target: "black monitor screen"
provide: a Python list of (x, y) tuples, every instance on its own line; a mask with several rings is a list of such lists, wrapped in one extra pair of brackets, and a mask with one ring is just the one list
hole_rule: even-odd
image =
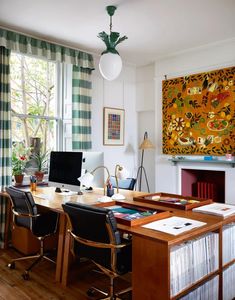
[(64, 184), (80, 186), (80, 181), (76, 179), (81, 176), (82, 162), (82, 152), (60, 152), (52, 151), (50, 157), (49, 179), (49, 181)]

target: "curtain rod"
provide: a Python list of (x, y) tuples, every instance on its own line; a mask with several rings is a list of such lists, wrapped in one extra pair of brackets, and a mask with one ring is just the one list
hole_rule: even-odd
[(88, 54), (94, 55), (96, 56), (100, 56), (96, 53), (92, 52), (87, 52), (86, 50), (82, 50), (78, 48), (74, 47), (64, 44), (50, 40), (44, 38), (39, 36), (37, 36), (30, 34), (17, 30), (14, 29), (9, 27), (6, 27), (0, 24), (0, 28), (1, 28), (5, 30), (12, 31), (19, 34), (27, 36), (32, 38), (39, 39), (43, 40), (43, 41), (55, 44), (59, 46), (65, 47), (68, 48), (79, 51), (84, 52)]

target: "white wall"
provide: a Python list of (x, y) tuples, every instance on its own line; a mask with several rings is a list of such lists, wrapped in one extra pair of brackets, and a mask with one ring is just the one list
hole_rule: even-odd
[[(142, 143), (144, 136), (145, 131), (147, 131), (148, 135), (148, 137), (153, 144), (155, 145), (155, 114), (153, 110), (149, 111), (144, 111), (138, 112), (138, 146)], [(146, 171), (146, 175), (148, 182), (149, 188), (151, 193), (155, 193), (155, 149), (148, 149), (143, 152), (145, 153), (144, 154), (143, 165)], [(148, 192), (148, 190), (146, 180), (143, 172), (142, 171), (141, 190), (144, 191)], [(139, 150), (139, 165), (141, 164), (141, 160), (142, 150)], [(138, 175), (138, 184), (137, 186), (139, 191), (139, 184), (140, 178)]]
[[(157, 191), (176, 193), (180, 192), (177, 182), (178, 180), (178, 176), (176, 170), (177, 168), (173, 167), (167, 160), (168, 156), (162, 154), (162, 89), (161, 83), (166, 73), (168, 78), (187, 75), (235, 65), (235, 40), (228, 41), (194, 49), (177, 55), (160, 60), (155, 62), (155, 118), (156, 122), (155, 133), (156, 148), (155, 157), (155, 170), (156, 168), (155, 177), (155, 185)], [(231, 203), (235, 203), (231, 196), (235, 194), (235, 185), (230, 184), (227, 188), (226, 200)], [(232, 175), (235, 181), (235, 169), (231, 169), (230, 171), (231, 177)]]
[[(130, 172), (130, 177), (135, 177), (137, 169), (137, 124), (136, 101), (136, 68), (132, 66), (124, 65), (120, 75), (115, 81), (108, 81), (102, 78), (99, 72), (98, 65), (98, 58), (95, 58), (95, 70), (92, 74), (92, 86), (93, 84), (92, 93), (92, 151), (100, 151), (104, 152), (104, 165), (108, 167), (111, 173), (114, 174), (115, 165), (120, 164), (126, 167)], [(103, 145), (103, 107), (107, 107), (120, 108), (125, 110), (124, 146), (107, 146)]]
[[(154, 114), (155, 107), (154, 88), (155, 90), (154, 81), (154, 64), (153, 64), (137, 68), (136, 77), (136, 107), (138, 115), (138, 146), (142, 143), (145, 131), (147, 131), (149, 138), (154, 145), (155, 143), (155, 112)], [(145, 150), (144, 155), (144, 160), (143, 165), (145, 168), (149, 185), (150, 192), (155, 192), (155, 151), (151, 149), (152, 150)], [(142, 174), (142, 181), (141, 190), (148, 192), (144, 174)], [(141, 152), (139, 149), (139, 166), (141, 159)]]
[[(138, 162), (137, 126), (136, 99), (136, 69), (135, 67), (124, 64), (120, 75), (115, 81), (107, 81), (100, 75), (98, 64), (98, 57), (94, 57), (95, 63), (95, 69), (92, 73), (92, 147), (91, 151), (104, 152), (104, 164), (109, 170), (112, 176), (114, 175), (115, 165), (118, 164), (125, 166), (130, 172), (130, 177), (136, 177)], [(124, 146), (107, 146), (103, 145), (103, 108), (105, 107), (119, 108), (125, 110)], [(65, 105), (65, 120), (64, 141), (64, 145), (63, 149), (67, 151), (72, 151), (72, 140), (71, 99), (72, 92), (70, 88), (71, 84), (63, 83), (66, 88), (64, 99)], [(71, 67), (68, 67), (67, 73), (72, 72)], [(67, 76), (70, 78), (71, 74)]]

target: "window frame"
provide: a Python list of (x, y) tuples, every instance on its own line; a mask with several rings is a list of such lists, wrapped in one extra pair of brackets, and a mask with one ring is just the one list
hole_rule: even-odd
[[(27, 114), (18, 113), (14, 112), (11, 108), (11, 118), (16, 117), (20, 119), (24, 118), (27, 119), (32, 119), (50, 121), (55, 121), (55, 132), (56, 130), (54, 143), (55, 149), (53, 150), (62, 150), (64, 147), (63, 143), (64, 137), (64, 129), (63, 110), (64, 112), (63, 105), (64, 91), (65, 91), (64, 87), (65, 75), (63, 63), (51, 61), (48, 61), (55, 63), (55, 92), (56, 112), (56, 116), (47, 116)], [(47, 60), (40, 57), (38, 57), (26, 54), (22, 54), (14, 51), (12, 51), (12, 54), (23, 55), (21, 56), (31, 57), (35, 59), (47, 61)]]

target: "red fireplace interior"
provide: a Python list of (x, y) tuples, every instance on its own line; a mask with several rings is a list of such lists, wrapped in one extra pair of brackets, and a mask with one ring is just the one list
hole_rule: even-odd
[(191, 169), (182, 169), (181, 176), (181, 187), (182, 195), (188, 196), (192, 196), (209, 199), (212, 199), (217, 202), (224, 203), (225, 201), (225, 172), (223, 171), (199, 170)]

